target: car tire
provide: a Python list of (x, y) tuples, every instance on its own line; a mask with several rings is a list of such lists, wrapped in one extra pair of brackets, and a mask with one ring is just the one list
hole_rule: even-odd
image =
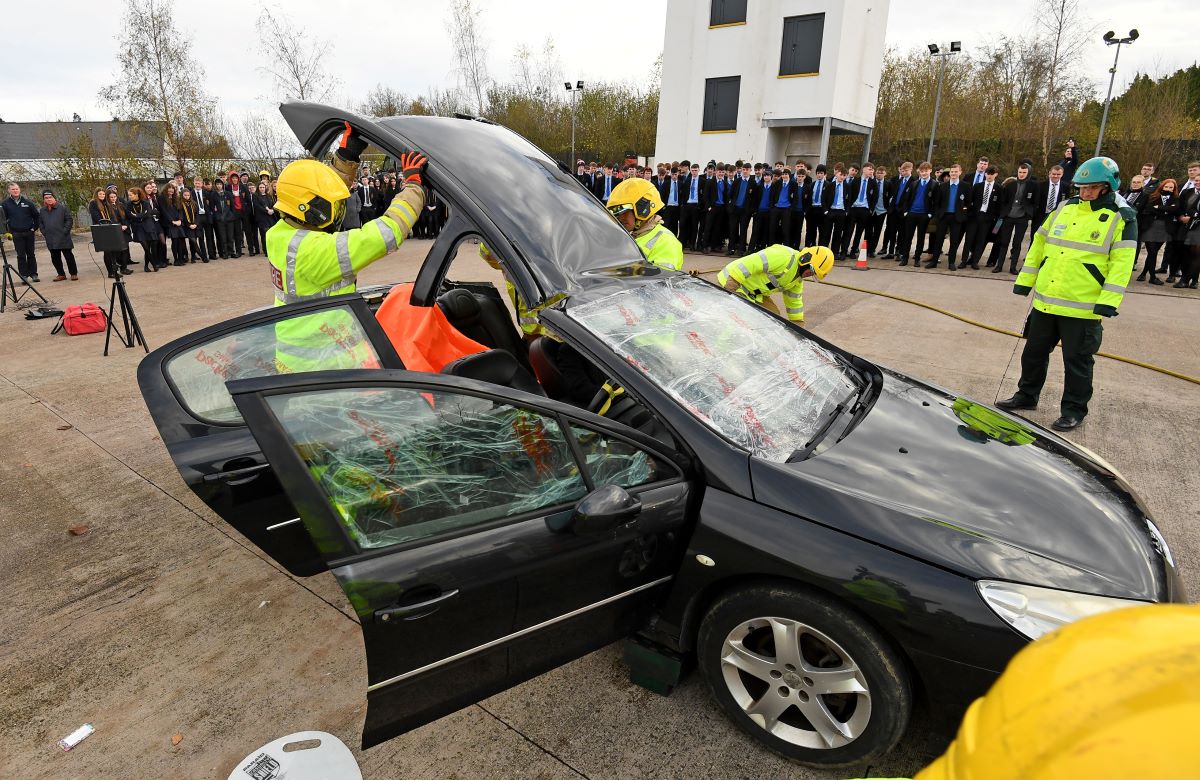
[[(912, 708), (912, 693), (908, 670), (878, 630), (848, 608), (823, 595), (784, 585), (764, 584), (739, 589), (720, 596), (709, 609), (700, 626), (697, 644), (699, 666), (721, 708), (739, 727), (764, 745), (798, 763), (823, 768), (847, 767), (869, 761), (891, 750), (905, 733)], [(789, 644), (782, 654), (777, 651), (776, 638)]]

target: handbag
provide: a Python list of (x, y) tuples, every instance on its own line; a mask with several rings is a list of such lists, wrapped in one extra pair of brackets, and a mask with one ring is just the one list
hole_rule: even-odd
[(72, 336), (106, 331), (108, 322), (105, 313), (97, 304), (90, 302), (79, 305), (71, 305), (67, 307), (65, 312), (51, 333), (52, 336), (61, 330)]

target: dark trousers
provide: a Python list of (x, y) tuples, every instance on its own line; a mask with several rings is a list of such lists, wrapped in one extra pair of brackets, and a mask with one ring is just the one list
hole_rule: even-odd
[(216, 226), (218, 252), (221, 258), (226, 258), (231, 257), (235, 254), (234, 235), (234, 228), (236, 223), (229, 221), (216, 222)]
[[(884, 235), (886, 214), (876, 214), (872, 213), (869, 218), (868, 224), (867, 245), (867, 257), (875, 257), (879, 246), (880, 237)], [(884, 251), (887, 252), (887, 246), (885, 241)]]
[(1002, 225), (994, 243), (990, 259), (1003, 266), (1005, 252), (1009, 249), (1011, 242), (1010, 261), (1010, 271), (1015, 272), (1017, 262), (1020, 258), (1023, 239), (1029, 224), (1029, 218), (1015, 218), (1005, 217)]
[(897, 212), (889, 212), (886, 225), (884, 242), (885, 248), (885, 254), (899, 255), (900, 251), (899, 245), (904, 233), (904, 214)]
[(868, 233), (871, 216), (870, 209), (865, 207), (852, 207), (849, 211), (845, 233), (845, 238), (841, 247), (841, 255), (856, 257), (862, 240), (868, 237)]
[(1050, 356), (1055, 346), (1061, 342), (1065, 375), (1064, 388), (1060, 409), (1063, 416), (1085, 417), (1088, 411), (1088, 403), (1093, 393), (1092, 380), (1094, 357), (1102, 341), (1102, 322), (1097, 320), (1048, 314), (1033, 308), (1027, 320), (1025, 330), (1026, 343), (1021, 358), (1022, 371), (1017, 394), (1021, 400), (1036, 404), (1046, 379)]
[(754, 251), (767, 246), (770, 238), (770, 217), (771, 215), (769, 210), (761, 210), (754, 213), (753, 224), (748, 230), (749, 251)]
[(34, 231), (13, 231), (12, 235), (17, 257), (18, 274), (22, 277), (37, 276), (37, 266), (34, 248)]
[(847, 213), (843, 210), (835, 210), (831, 209), (825, 217), (819, 243), (832, 249), (835, 256), (839, 254), (841, 245), (844, 240), (843, 234), (846, 228)]
[(216, 231), (216, 226), (209, 215), (199, 227), (198, 234), (201, 238), (201, 244), (203, 251), (203, 257), (210, 259), (216, 258), (218, 254)]
[(1183, 275), (1189, 253), (1188, 248), (1179, 241), (1171, 241), (1166, 246), (1164, 252), (1164, 263), (1168, 269), (1168, 278)]
[(725, 204), (711, 206), (706, 213), (702, 244), (704, 248), (718, 251), (723, 247), (728, 221), (728, 214)]
[[(949, 214), (944, 214), (939, 217), (938, 231), (932, 245), (933, 255), (933, 262), (937, 262), (940, 258), (943, 244), (948, 234), (950, 241), (947, 253), (950, 266), (955, 267), (958, 250), (963, 238), (965, 223), (959, 221)], [(964, 264), (966, 264), (966, 258), (969, 254), (969, 245), (964, 255)]]
[(729, 207), (727, 220), (729, 241), (728, 252), (732, 254), (745, 250), (747, 230), (750, 218), (750, 213), (748, 208), (744, 206), (740, 208), (733, 206)]
[(1200, 274), (1200, 245), (1183, 246), (1189, 255), (1184, 270), (1182, 281), (1189, 284), (1196, 284)]
[(697, 242), (697, 233), (700, 225), (701, 211), (700, 204), (686, 204), (681, 207), (680, 232), (676, 235), (686, 249), (695, 249)]
[(242, 221), (242, 225), (245, 235), (246, 245), (247, 249), (250, 254), (255, 254), (259, 252), (259, 241), (256, 223), (252, 217), (249, 218), (243, 217)]
[(973, 214), (968, 226), (967, 237), (968, 245), (965, 256), (970, 264), (977, 266), (984, 256), (988, 240), (995, 222), (995, 217), (985, 212)]
[[(910, 257), (910, 249), (913, 249), (911, 256), (914, 260), (919, 260), (924, 241), (924, 237), (930, 218), (929, 214), (908, 213), (904, 218), (902, 231), (897, 252), (899, 258), (906, 260)], [(916, 244), (914, 249), (912, 241), (916, 235)]]
[(243, 229), (244, 224), (239, 212), (234, 212), (234, 218), (231, 222), (227, 223), (230, 227), (230, 231), (234, 249), (233, 255), (238, 255), (242, 254), (245, 241)]
[(151, 265), (160, 268), (167, 265), (166, 254), (166, 244), (164, 238), (160, 236), (159, 237), (151, 238), (142, 243), (144, 255), (145, 270), (149, 271)]
[(1164, 243), (1161, 242), (1145, 242), (1146, 253), (1146, 257), (1141, 276), (1145, 276), (1148, 271), (1151, 278), (1155, 278), (1158, 271), (1157, 265), (1159, 252)]
[(258, 238), (262, 253), (266, 254), (266, 233), (271, 228), (259, 226), (257, 229), (258, 233)]
[(806, 219), (807, 229), (805, 237), (805, 246), (810, 247), (824, 244), (827, 240), (826, 223), (826, 215), (820, 212), (813, 212), (806, 215)]
[(791, 228), (789, 245), (794, 248), (798, 249), (804, 247), (804, 230), (805, 216), (803, 211), (793, 209), (790, 216)]
[(679, 206), (664, 206), (662, 213), (664, 226), (679, 238)]
[(63, 257), (65, 257), (66, 263), (66, 267), (70, 275), (76, 276), (78, 273), (76, 262), (71, 248), (63, 249), (48, 249), (51, 256), (51, 261), (58, 275), (64, 275)]
[(773, 207), (770, 211), (770, 225), (769, 238), (770, 244), (789, 244), (791, 237), (791, 215), (792, 209), (788, 207)]

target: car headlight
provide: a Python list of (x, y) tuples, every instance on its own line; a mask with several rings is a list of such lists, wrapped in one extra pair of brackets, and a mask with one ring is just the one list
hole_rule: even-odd
[(984, 580), (976, 583), (980, 594), (987, 605), (1003, 620), (1029, 639), (1034, 640), (1062, 626), (1083, 618), (1117, 609), (1144, 605), (1149, 602), (1100, 596), (1005, 582)]

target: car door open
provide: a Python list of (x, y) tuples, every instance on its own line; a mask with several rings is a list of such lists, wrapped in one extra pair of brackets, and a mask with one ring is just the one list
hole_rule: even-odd
[(360, 619), (368, 661), (368, 708), (362, 743), (368, 747), (509, 687), (636, 630), (675, 571), (683, 548), (689, 487), (673, 457), (657, 443), (609, 421), (540, 397), (455, 376), (395, 371), (340, 371), (230, 382), (233, 399)]
[(185, 483), (217, 514), (294, 575), (312, 575), (325, 567), (252, 435), (246, 428), (225, 384), (230, 380), (287, 373), (294, 364), (279, 353), (276, 329), (286, 323), (312, 322), (313, 341), (307, 345), (306, 366), (325, 368), (403, 368), (403, 364), (361, 296), (341, 296), (257, 311), (180, 338), (150, 353), (138, 367), (138, 384), (160, 435)]

